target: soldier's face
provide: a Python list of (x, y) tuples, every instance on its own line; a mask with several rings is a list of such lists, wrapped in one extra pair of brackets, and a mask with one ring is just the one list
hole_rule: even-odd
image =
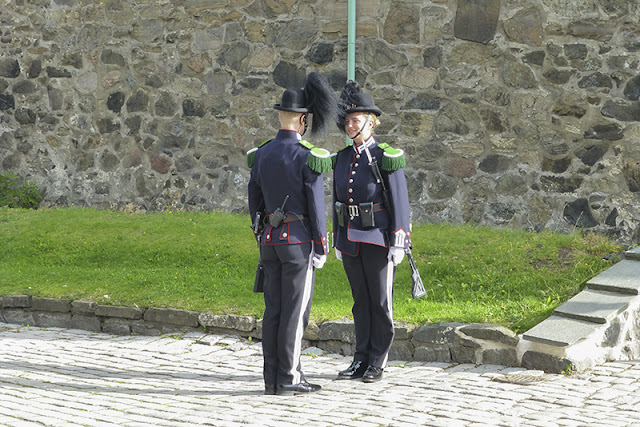
[[(354, 139), (354, 142), (357, 144), (361, 143), (367, 140), (371, 135), (371, 128), (372, 124), (371, 120), (368, 120), (368, 114), (364, 113), (350, 113), (347, 117), (345, 123), (345, 130), (350, 139)], [(359, 131), (361, 133), (356, 137), (354, 136), (358, 134)]]

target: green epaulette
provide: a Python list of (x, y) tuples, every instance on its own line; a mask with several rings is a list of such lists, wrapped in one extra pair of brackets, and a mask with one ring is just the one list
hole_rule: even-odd
[(273, 139), (270, 139), (262, 143), (257, 147), (247, 151), (247, 164), (250, 169), (252, 168), (256, 153), (260, 147), (264, 146), (266, 144), (272, 140)]
[(310, 168), (316, 172), (320, 173), (324, 173), (332, 171), (332, 161), (330, 157), (330, 152), (324, 149), (316, 147), (312, 144), (306, 140), (302, 140), (298, 142), (306, 148), (310, 150), (307, 159), (306, 163)]
[(396, 149), (385, 143), (381, 143), (377, 146), (382, 149), (384, 153), (382, 160), (381, 168), (386, 171), (390, 172), (404, 168), (406, 163), (404, 151), (400, 149)]

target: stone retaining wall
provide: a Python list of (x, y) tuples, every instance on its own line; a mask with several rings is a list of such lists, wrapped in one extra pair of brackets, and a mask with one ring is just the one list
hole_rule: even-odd
[[(103, 306), (91, 302), (17, 295), (1, 297), (0, 322), (27, 326), (69, 328), (120, 335), (151, 335), (185, 333), (200, 331), (223, 334), (230, 334), (261, 339), (261, 320), (250, 316), (241, 316), (151, 307), (144, 309), (133, 307)], [(396, 334), (389, 360), (458, 363), (494, 364), (508, 366), (519, 366), (516, 349), (519, 339), (513, 332), (504, 327), (480, 324), (441, 323), (436, 325), (422, 326), (396, 324)], [(331, 353), (353, 355), (355, 347), (355, 333), (352, 321), (330, 321), (318, 325), (311, 322), (303, 337), (305, 346), (314, 346)]]

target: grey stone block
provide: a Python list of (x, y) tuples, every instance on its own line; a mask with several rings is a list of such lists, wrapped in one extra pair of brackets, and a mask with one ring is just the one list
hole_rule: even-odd
[(323, 323), (320, 327), (320, 335), (319, 333), (320, 340), (334, 340), (346, 343), (356, 343), (355, 334), (355, 328), (353, 322), (349, 321), (329, 321)]
[(143, 312), (140, 308), (134, 307), (114, 306), (110, 306), (98, 305), (95, 312), (96, 316), (106, 317), (113, 318), (119, 318), (135, 320), (143, 318)]
[(564, 358), (560, 358), (544, 353), (533, 351), (528, 351), (523, 354), (522, 363), (524, 368), (542, 370), (549, 373), (561, 373), (573, 366), (572, 362), (568, 359)]
[(517, 353), (515, 348), (496, 348), (492, 349), (487, 349), (482, 352), (482, 364), (490, 364), (507, 366), (511, 366), (513, 367), (518, 366), (518, 362)]
[(414, 351), (413, 345), (407, 340), (394, 340), (391, 348), (389, 354), (389, 360), (397, 360), (408, 361), (413, 359), (413, 355)]
[(452, 361), (452, 357), (449, 347), (435, 347), (421, 346), (415, 348), (414, 351), (413, 360), (418, 361), (431, 362), (435, 362), (448, 363)]
[(106, 333), (117, 335), (131, 335), (132, 332), (130, 323), (126, 320), (118, 318), (108, 318), (103, 320), (102, 325), (102, 331)]
[(523, 334), (523, 338), (532, 341), (556, 346), (567, 347), (581, 340), (586, 339), (593, 333), (603, 326), (603, 325), (585, 321), (553, 315)]
[(336, 340), (328, 340), (324, 341), (318, 341), (317, 347), (329, 353), (338, 354), (346, 356), (354, 355), (355, 351), (355, 344), (351, 344)]
[(31, 296), (25, 295), (14, 295), (10, 296), (2, 296), (2, 308), (31, 308), (31, 300), (32, 300)]
[(581, 292), (559, 307), (555, 310), (554, 314), (572, 318), (582, 320), (603, 324), (615, 318), (615, 316), (628, 307), (630, 302), (636, 297), (629, 295), (587, 289)]
[(242, 332), (250, 332), (256, 327), (256, 319), (252, 316), (224, 315), (218, 315), (211, 312), (204, 312), (199, 314), (199, 323), (207, 328), (218, 328), (241, 331)]
[(147, 321), (174, 325), (195, 327), (199, 326), (199, 313), (194, 311), (181, 310), (169, 308), (157, 308), (151, 307), (146, 310), (144, 314), (144, 320)]
[(451, 361), (458, 363), (477, 363), (476, 356), (476, 350), (472, 348), (468, 347), (459, 346), (455, 346), (450, 348), (451, 354)]
[(413, 340), (420, 343), (449, 344), (453, 344), (455, 339), (456, 334), (455, 333), (457, 328), (464, 325), (459, 323), (442, 323), (434, 325), (426, 326), (421, 326), (413, 331)]
[(100, 319), (95, 316), (91, 315), (76, 314), (72, 314), (70, 325), (70, 328), (83, 330), (95, 332), (101, 332), (101, 324)]
[(459, 0), (458, 2), (454, 24), (454, 29), (455, 37), (471, 41), (482, 43), (487, 43), (494, 38), (500, 12), (500, 0), (486, 0), (482, 1), (470, 0)]
[(40, 312), (34, 311), (32, 314), (37, 326), (46, 328), (48, 327), (67, 328), (71, 328), (71, 313), (49, 312)]
[(634, 295), (640, 294), (640, 261), (622, 260), (587, 282), (587, 288)]
[(515, 346), (517, 345), (519, 340), (515, 333), (509, 329), (502, 326), (482, 324), (471, 324), (471, 325), (459, 327), (459, 331), (463, 334), (473, 338), (484, 340), (493, 341), (508, 345)]
[(67, 299), (45, 298), (37, 297), (33, 297), (31, 303), (32, 309), (35, 311), (51, 312), (55, 312), (66, 313), (71, 311), (71, 300)]
[(306, 328), (304, 333), (303, 338), (312, 341), (317, 341), (319, 340), (320, 330), (319, 326), (315, 323), (311, 321)]
[(36, 326), (36, 322), (31, 311), (27, 311), (20, 309), (7, 308), (3, 310), (5, 322), (11, 324)]
[(71, 310), (73, 314), (86, 315), (90, 314), (95, 316), (96, 308), (96, 303), (88, 301), (73, 301), (71, 304)]
[(638, 261), (640, 261), (640, 245), (636, 247), (631, 249), (625, 252), (625, 254), (626, 258)]

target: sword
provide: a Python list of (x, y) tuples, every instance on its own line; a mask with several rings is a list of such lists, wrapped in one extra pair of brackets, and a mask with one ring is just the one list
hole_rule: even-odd
[(412, 272), (411, 277), (412, 275), (412, 297), (415, 299), (419, 298), (425, 295), (426, 293), (420, 274), (415, 261), (412, 254), (412, 244), (404, 251), (411, 267)]

